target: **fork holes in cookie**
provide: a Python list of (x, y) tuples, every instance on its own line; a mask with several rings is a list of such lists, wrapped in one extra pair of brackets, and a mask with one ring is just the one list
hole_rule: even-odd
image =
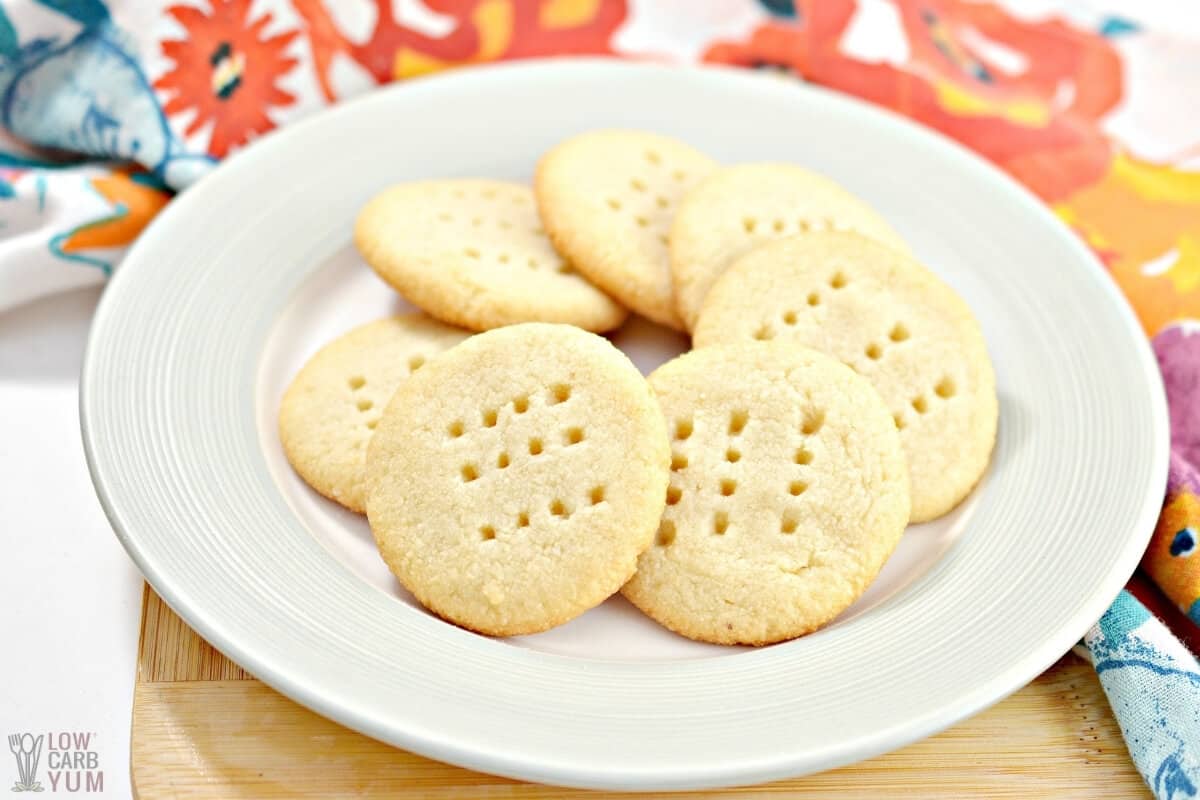
[(793, 496), (798, 496), (804, 493), (808, 489), (808, 484), (800, 480), (796, 480), (789, 483), (789, 494)]
[(677, 420), (675, 424), (675, 440), (686, 440), (692, 435), (694, 428), (691, 418), (684, 420)]
[(517, 519), (517, 527), (520, 528), (528, 527), (530, 524), (530, 518), (528, 512), (520, 512)]
[(415, 371), (423, 366), (426, 361), (425, 357), (420, 355), (416, 355), (409, 358), (408, 365), (410, 372)]
[(565, 384), (556, 384), (550, 387), (549, 397), (551, 406), (567, 401), (571, 395), (571, 388)]
[(785, 221), (781, 219), (775, 219), (773, 222), (772, 228), (775, 233), (781, 233), (785, 230), (786, 225)]
[(486, 541), (494, 540), (496, 537), (496, 531), (494, 527), (490, 525), (485, 525), (480, 528), (480, 533), (483, 540)]
[(798, 320), (798, 314), (793, 310), (788, 310), (783, 315), (783, 320), (786, 325), (795, 325)]
[(666, 504), (669, 506), (675, 505), (679, 503), (682, 497), (682, 489), (676, 486), (672, 485), (668, 487), (666, 495)]
[(686, 173), (682, 170), (676, 170), (672, 171), (672, 176), (675, 180), (679, 181), (683, 181), (686, 177)]
[(498, 455), (497, 462), (497, 467), (500, 469), (506, 469), (510, 464), (510, 458), (507, 452), (502, 452)]
[(664, 547), (669, 546), (674, 542), (676, 535), (676, 527), (673, 521), (664, 519), (660, 523), (656, 536), (656, 544)]
[(635, 178), (630, 181), (630, 185), (632, 189), (638, 192), (643, 192), (646, 190), (647, 186), (645, 182), (637, 178)]
[(847, 279), (843, 273), (837, 271), (831, 278), (829, 282), (830, 287), (834, 289), (840, 289), (845, 287), (848, 283)]
[(503, 253), (498, 256), (498, 262), (502, 264), (508, 264), (510, 260), (510, 256), (506, 253)]
[(670, 203), (669, 199), (662, 195), (656, 196), (656, 203), (657, 207), (661, 209), (665, 209), (669, 207)]
[(882, 356), (882, 348), (877, 343), (871, 342), (865, 349), (865, 353), (870, 360), (879, 360)]
[(351, 390), (356, 391), (364, 387), (366, 383), (365, 377), (360, 376), (353, 376), (348, 379), (348, 385)]
[(727, 449), (725, 456), (727, 462), (732, 463), (737, 463), (741, 458), (741, 452), (737, 449), (732, 447)]
[(945, 399), (952, 397), (956, 394), (956, 387), (954, 381), (947, 377), (941, 380), (935, 387), (935, 394), (939, 397)]
[(680, 471), (686, 469), (688, 465), (688, 460), (686, 456), (678, 453), (673, 453), (670, 464), (670, 469), (673, 471)]
[(819, 410), (807, 412), (801, 427), (801, 432), (806, 435), (811, 435), (819, 431), (824, 422), (824, 412)]
[(464, 248), (464, 254), (468, 257), (474, 259), (479, 259), (482, 255), (478, 249), (472, 247)]
[(745, 217), (742, 222), (744, 231), (751, 234), (755, 232), (757, 225), (757, 219), (750, 217)]
[(491, 428), (496, 426), (498, 419), (498, 412), (493, 409), (488, 409), (483, 412), (482, 416), (482, 420), (484, 427)]
[(798, 527), (798, 521), (794, 516), (789, 513), (784, 515), (781, 520), (780, 531), (784, 534), (794, 534)]
[(815, 307), (820, 305), (821, 300), (819, 294), (815, 292), (812, 292), (807, 295), (806, 302), (811, 307)]
[(368, 399), (361, 399), (356, 403), (357, 407), (360, 412), (365, 412), (370, 410), (374, 405), (372, 401)]
[(794, 462), (798, 465), (807, 465), (811, 463), (813, 457), (811, 451), (810, 451), (804, 447), (799, 447), (794, 454)]
[(581, 443), (584, 439), (584, 433), (581, 427), (573, 427), (568, 428), (564, 436), (565, 444), (569, 446)]
[(604, 501), (606, 496), (606, 490), (604, 486), (594, 486), (589, 493), (589, 500), (593, 506), (597, 505)]
[(650, 223), (649, 219), (644, 216), (640, 215), (635, 218), (636, 223), (640, 227), (648, 227)]
[(375, 430), (378, 424), (379, 420), (374, 418), (366, 423), (366, 427), (370, 430)]
[(622, 207), (620, 201), (615, 198), (607, 198), (607, 204), (609, 208), (615, 211), (619, 211)]
[(764, 324), (757, 328), (753, 335), (755, 340), (762, 341), (768, 341), (774, 338), (775, 332), (769, 324)]
[(452, 438), (457, 438), (462, 436), (464, 432), (464, 424), (460, 421), (455, 421), (450, 423), (447, 429), (448, 435)]
[(901, 342), (906, 340), (910, 337), (910, 333), (906, 326), (902, 323), (898, 323), (894, 325), (889, 334), (889, 338), (894, 342)]
[(513, 407), (516, 414), (522, 414), (529, 410), (529, 397), (523, 395), (513, 399)]
[(902, 430), (905, 426), (905, 422), (901, 414), (894, 414), (893, 417), (894, 424), (897, 430)]
[(560, 499), (555, 499), (550, 506), (550, 513), (554, 516), (561, 518), (565, 518), (569, 517), (569, 512), (564, 502)]
[(927, 412), (928, 408), (928, 404), (924, 396), (919, 396), (912, 401), (912, 408), (919, 414), (923, 414)]
[(461, 476), (464, 482), (474, 482), (479, 476), (477, 468), (474, 464), (464, 464), (461, 469)]
[(657, 165), (661, 163), (661, 158), (660, 154), (652, 150), (648, 150), (645, 154), (646, 159), (652, 164)]
[(539, 438), (534, 438), (529, 440), (528, 445), (528, 451), (531, 456), (536, 456), (542, 454), (543, 450), (543, 441)]
[(727, 478), (720, 481), (720, 492), (722, 496), (727, 497), (731, 496), (736, 492), (737, 486), (736, 480)]
[(728, 431), (730, 435), (739, 435), (744, 429), (748, 421), (749, 416), (747, 411), (739, 408), (731, 413)]
[(715, 513), (713, 521), (713, 533), (719, 535), (723, 535), (727, 532), (729, 524), (728, 516), (727, 512), (720, 511)]

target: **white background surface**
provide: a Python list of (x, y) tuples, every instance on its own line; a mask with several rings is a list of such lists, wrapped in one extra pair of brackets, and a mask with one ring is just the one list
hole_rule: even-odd
[[(90, 318), (100, 290), (88, 289), (54, 296), (0, 314), (0, 549), (5, 555), (0, 567), (0, 722), (0, 793), (16, 782), (16, 765), (7, 748), (7, 736), (14, 732), (68, 731), (95, 734), (91, 748), (98, 753), (104, 776), (104, 797), (130, 797), (129, 738), (142, 584), (141, 578), (113, 535), (96, 498), (86, 468), (79, 430), (77, 403), (78, 377)], [(44, 755), (40, 776), (46, 791), (38, 797), (55, 796), (47, 782)]]

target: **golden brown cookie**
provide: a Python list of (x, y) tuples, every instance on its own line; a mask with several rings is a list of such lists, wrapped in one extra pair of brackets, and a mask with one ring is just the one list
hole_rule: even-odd
[(539, 162), (534, 185), (540, 215), (556, 248), (565, 255), (588, 279), (629, 308), (658, 323), (679, 329), (683, 327), (675, 308), (669, 262), (668, 232), (681, 197), (717, 166), (713, 160), (681, 141), (652, 133), (626, 130), (599, 130), (572, 137), (547, 152)]
[(571, 619), (613, 594), (633, 573), (639, 554), (650, 544), (663, 509), (669, 457), (664, 421), (649, 386), (631, 362), (605, 339), (569, 326), (523, 323), (476, 336), (444, 354), (402, 385), (385, 411), (369, 450), (370, 489), (366, 512), (382, 556), (396, 577), (421, 603), (444, 618), (482, 633), (505, 636), (538, 632)]
[(390, 188), (372, 199), (360, 213), (355, 229), (355, 241), (366, 262), (405, 298), (439, 319), (476, 331), (529, 321), (562, 322), (597, 332), (619, 327), (627, 311), (577, 273), (553, 248), (537, 215), (530, 187), (502, 181), (460, 179), (409, 183)]
[(787, 345), (753, 343), (710, 347), (685, 354), (659, 368), (650, 377), (673, 439), (667, 506), (655, 542), (639, 559), (637, 573), (622, 590), (625, 596), (659, 623), (687, 637), (716, 643), (761, 645), (799, 636), (825, 625), (857, 598), (873, 580), (901, 537), (910, 512), (906, 465), (890, 414), (869, 384), (839, 362), (815, 351)]

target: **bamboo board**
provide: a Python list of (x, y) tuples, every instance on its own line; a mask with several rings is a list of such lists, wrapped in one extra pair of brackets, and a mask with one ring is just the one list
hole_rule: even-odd
[[(626, 795), (567, 790), (521, 783), (435, 762), (376, 742), (327, 720), (281, 696), (226, 659), (191, 630), (147, 587), (145, 591), (131, 742), (132, 779), (136, 795), (143, 800), (163, 798), (238, 800), (253, 798), (393, 798), (407, 800), (588, 800), (679, 797), (661, 793)], [(790, 797), (843, 798), (895, 796), (953, 800), (964, 798), (1150, 798), (1130, 759), (1093, 670), (1070, 654), (1027, 687), (992, 708), (939, 735), (869, 761), (822, 774), (758, 786), (686, 795), (735, 800)]]

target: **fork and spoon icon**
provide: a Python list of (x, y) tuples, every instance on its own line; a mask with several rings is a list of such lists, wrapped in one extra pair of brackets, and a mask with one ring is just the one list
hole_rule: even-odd
[(12, 791), (29, 791), (40, 792), (44, 789), (36, 779), (36, 773), (43, 745), (44, 735), (40, 735), (35, 738), (30, 733), (9, 735), (8, 740), (11, 751), (16, 759), (18, 768), (19, 782), (13, 787)]

